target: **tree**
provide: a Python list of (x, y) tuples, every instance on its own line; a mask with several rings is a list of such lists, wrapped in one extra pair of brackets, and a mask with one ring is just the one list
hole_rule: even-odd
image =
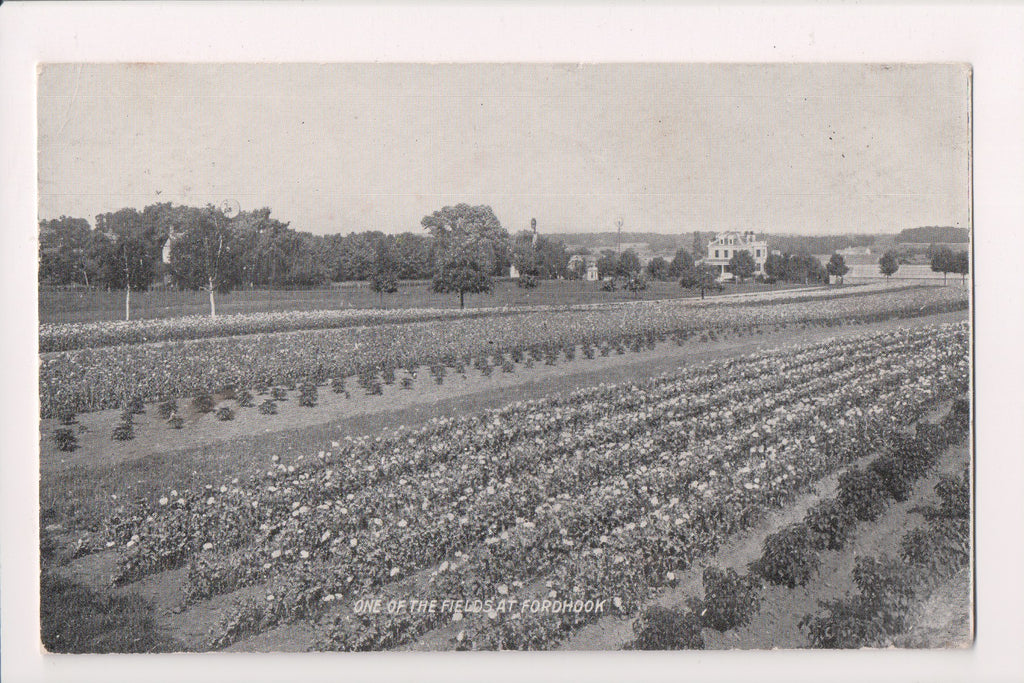
[(489, 293), (492, 289), (491, 280), (485, 268), (475, 261), (467, 257), (455, 257), (451, 260), (440, 264), (435, 271), (432, 287), (435, 292), (442, 293), (458, 293), (460, 300), (460, 309), (464, 307), (464, 297), (466, 293)]
[(652, 279), (661, 281), (668, 280), (670, 276), (669, 271), (669, 262), (659, 256), (651, 258), (646, 267), (647, 276)]
[(772, 283), (785, 279), (786, 275), (786, 258), (779, 254), (772, 253), (767, 256), (764, 266), (765, 277)]
[[(681, 248), (676, 251), (675, 255), (669, 265), (669, 277), (674, 279), (681, 277), (684, 271), (693, 269), (695, 264), (694, 259), (690, 252), (683, 248)], [(695, 232), (695, 236), (700, 234)]]
[(639, 258), (635, 251), (631, 249), (627, 249), (618, 256), (616, 264), (616, 275), (620, 276), (624, 278), (629, 278), (640, 272), (641, 266)]
[(56, 285), (66, 285), (80, 282), (87, 287), (95, 283), (95, 271), (90, 272), (88, 254), (93, 230), (86, 219), (63, 216), (57, 219), (39, 221), (39, 283), (45, 282)]
[(898, 256), (894, 250), (887, 250), (879, 261), (880, 271), (887, 279), (891, 277), (891, 275), (897, 272), (899, 268)]
[(707, 242), (702, 236), (701, 232), (695, 231), (693, 234), (693, 258), (699, 258), (706, 256)]
[(842, 284), (844, 275), (849, 271), (849, 267), (845, 263), (844, 257), (838, 253), (834, 252), (831, 256), (826, 268), (829, 275), (840, 278), (840, 284)]
[(108, 279), (108, 285), (125, 289), (125, 320), (130, 319), (130, 294), (132, 290), (141, 291), (149, 287), (155, 275), (155, 267), (160, 245), (154, 224), (143, 219), (143, 215), (135, 208), (126, 208), (115, 212), (96, 215), (96, 229), (107, 236), (111, 242), (111, 247), (105, 255), (107, 262), (104, 268)]
[(370, 278), (370, 284), (373, 291), (377, 292), (380, 296), (381, 307), (385, 309), (384, 295), (398, 292), (398, 274), (399, 267), (397, 251), (397, 247), (392, 240), (383, 240), (378, 244), (376, 258), (373, 271)]
[(434, 240), (435, 263), (433, 289), (438, 292), (457, 292), (460, 297), (460, 308), (464, 306), (465, 293), (480, 293), (492, 291), (490, 278), (508, 257), (509, 247), (509, 236), (489, 206), (470, 206), (466, 204), (460, 204), (453, 207), (447, 206), (423, 218), (421, 223), (430, 233)]
[(739, 250), (734, 253), (729, 262), (728, 267), (729, 271), (741, 282), (753, 275), (756, 269), (756, 264), (752, 256), (748, 250)]
[(931, 250), (930, 267), (933, 272), (941, 272), (944, 277), (944, 286), (946, 283), (946, 277), (949, 272), (955, 272), (955, 256), (950, 248), (943, 246)]
[(172, 244), (170, 256), (172, 276), (179, 285), (188, 288), (209, 291), (210, 317), (216, 317), (215, 292), (228, 293), (240, 280), (240, 246), (229, 226), (229, 220), (218, 207), (208, 205), (201, 209), (191, 209), (186, 213), (184, 233)]
[(597, 262), (599, 277), (601, 279), (608, 277), (614, 277), (616, 273), (617, 263), (617, 255), (615, 251), (611, 249), (603, 249)]
[(955, 253), (953, 260), (953, 267), (950, 272), (962, 275), (962, 283), (965, 283), (966, 277), (969, 273), (970, 264), (969, 263), (970, 259), (967, 251), (960, 251)]
[(700, 289), (701, 299), (705, 299), (705, 290), (716, 286), (716, 274), (714, 269), (710, 265), (704, 264), (699, 264), (691, 268), (686, 270), (682, 273), (680, 281), (681, 287), (689, 289)]

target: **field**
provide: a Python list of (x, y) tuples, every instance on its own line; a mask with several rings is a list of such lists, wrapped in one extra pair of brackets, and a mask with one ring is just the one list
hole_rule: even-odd
[[(710, 647), (847, 647), (963, 640), (961, 631), (936, 634), (918, 604), (937, 612), (963, 598), (965, 559), (961, 502), (969, 412), (962, 399), (969, 390), (967, 303), (963, 288), (870, 286), (704, 302), (656, 301), (550, 309), (534, 301), (530, 307), (466, 315), (322, 324), (286, 317), (285, 331), (251, 330), (262, 318), (210, 333), (174, 322), (160, 341), (106, 342), (92, 327), (59, 331), (68, 348), (41, 357), (41, 496), (46, 600), (72, 593), (95, 614), (76, 615), (71, 634), (51, 620), (50, 648), (78, 651), (177, 650), (588, 649)], [(131, 633), (104, 633), (108, 612)], [(890, 549), (872, 564), (853, 549)], [(152, 328), (119, 329), (117, 335), (152, 334)]]
[[(677, 282), (650, 281), (646, 291), (634, 294), (620, 288), (614, 292), (601, 291), (600, 283), (568, 280), (539, 280), (535, 289), (522, 289), (513, 280), (497, 279), (492, 294), (467, 295), (466, 308), (605, 303), (635, 300), (650, 300), (694, 298), (694, 292), (682, 289)], [(381, 298), (364, 282), (338, 284), (328, 289), (296, 290), (237, 290), (217, 297), (217, 313), (224, 314), (361, 309), (381, 308)], [(39, 319), (41, 323), (70, 323), (124, 320), (124, 291), (65, 291), (41, 289), (39, 293)], [(167, 290), (144, 291), (131, 294), (131, 319), (156, 319), (209, 314), (208, 295), (203, 292)], [(434, 293), (427, 281), (402, 281), (396, 294), (385, 295), (384, 304), (389, 309), (425, 308), (434, 309), (458, 309), (458, 296)], [(721, 292), (707, 292), (707, 296), (787, 289), (796, 287), (788, 284), (769, 286), (753, 282), (731, 285)]]

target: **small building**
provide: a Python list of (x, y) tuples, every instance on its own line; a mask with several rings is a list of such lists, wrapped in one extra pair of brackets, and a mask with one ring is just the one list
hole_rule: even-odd
[(583, 274), (583, 279), (586, 281), (594, 282), (599, 280), (599, 273), (597, 263), (598, 257), (590, 255), (574, 254), (569, 257), (568, 266), (569, 271), (582, 270)]
[(754, 276), (763, 275), (765, 262), (769, 253), (767, 242), (758, 240), (753, 230), (744, 232), (726, 232), (718, 233), (713, 241), (709, 242), (707, 250), (707, 256), (700, 260), (700, 263), (709, 265), (714, 269), (719, 280), (729, 280), (734, 277), (727, 269), (731, 258), (739, 251), (748, 251), (755, 262)]

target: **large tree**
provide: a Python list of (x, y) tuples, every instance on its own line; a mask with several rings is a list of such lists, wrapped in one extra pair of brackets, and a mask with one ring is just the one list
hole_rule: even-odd
[(765, 276), (771, 284), (778, 281), (784, 280), (786, 276), (786, 257), (780, 254), (771, 253), (765, 259), (764, 270)]
[(933, 272), (941, 272), (944, 277), (944, 284), (946, 284), (947, 273), (955, 272), (955, 261), (956, 257), (950, 248), (943, 246), (936, 248), (932, 244), (930, 260), (930, 267)]
[(896, 252), (892, 250), (889, 250), (884, 253), (879, 262), (880, 271), (887, 279), (899, 270), (899, 262)]
[(211, 317), (216, 317), (216, 307), (215, 292), (226, 293), (239, 283), (241, 248), (229, 226), (230, 219), (217, 207), (209, 205), (201, 209), (193, 208), (186, 213), (183, 234), (172, 243), (170, 254), (172, 275), (179, 286), (191, 289), (201, 289), (209, 292), (210, 312)]
[(967, 251), (960, 251), (955, 253), (953, 261), (953, 268), (951, 271), (962, 276), (962, 283), (964, 283), (969, 272), (970, 264), (970, 258)]
[(154, 221), (144, 219), (144, 215), (134, 208), (125, 208), (115, 212), (96, 215), (96, 230), (106, 235), (110, 241), (110, 248), (105, 255), (106, 264), (105, 269), (109, 286), (125, 289), (125, 320), (130, 319), (130, 295), (132, 290), (141, 291), (147, 289), (153, 281), (162, 241)]
[(715, 286), (716, 280), (716, 274), (714, 270), (710, 265), (704, 264), (698, 264), (682, 272), (680, 282), (681, 287), (689, 289), (700, 289), (701, 299), (705, 299), (705, 291), (710, 288)]
[(845, 263), (845, 259), (841, 254), (834, 252), (831, 256), (826, 268), (829, 275), (833, 277), (838, 277), (841, 285), (844, 275), (849, 271), (849, 267)]
[[(676, 251), (675, 255), (669, 265), (669, 278), (680, 278), (683, 272), (689, 270), (693, 269), (695, 265), (694, 258), (685, 248), (681, 248)], [(697, 236), (699, 233), (695, 233)]]
[(370, 279), (371, 288), (380, 295), (381, 308), (385, 307), (384, 295), (398, 292), (398, 275), (400, 266), (397, 245), (393, 239), (384, 239), (378, 244), (376, 257), (373, 270)]
[(635, 251), (631, 249), (627, 249), (618, 256), (616, 264), (616, 275), (620, 277), (628, 279), (638, 274), (642, 268), (639, 258)]
[(62, 215), (59, 219), (43, 220), (39, 221), (39, 282), (57, 285), (80, 284), (87, 286), (96, 285), (96, 267), (89, 257), (93, 232), (87, 220)]
[(508, 258), (510, 237), (489, 206), (471, 206), (464, 203), (453, 206), (447, 206), (423, 218), (421, 224), (433, 236), (435, 260), (433, 283), (434, 291), (445, 293), (459, 293), (460, 308), (464, 307), (465, 294), (489, 292), (492, 286), (490, 279)]
[(737, 250), (731, 258), (728, 264), (728, 270), (741, 282), (753, 275), (756, 269), (756, 264), (751, 253), (747, 250)]
[(647, 264), (645, 269), (649, 278), (655, 280), (664, 281), (670, 279), (669, 266), (669, 262), (662, 257), (656, 256), (651, 259)]

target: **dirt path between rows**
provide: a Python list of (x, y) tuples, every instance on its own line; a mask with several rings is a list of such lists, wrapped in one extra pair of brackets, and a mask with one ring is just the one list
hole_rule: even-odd
[[(959, 474), (969, 461), (969, 449), (965, 444), (947, 448), (930, 474), (917, 482), (908, 501), (891, 504), (876, 521), (858, 523), (855, 538), (841, 551), (822, 551), (820, 569), (807, 585), (793, 589), (769, 584), (761, 608), (746, 626), (721, 633), (712, 629), (702, 629), (706, 649), (796, 649), (810, 646), (798, 624), (804, 615), (817, 611), (819, 600), (842, 597), (849, 591), (857, 592), (851, 577), (856, 556), (887, 554), (895, 557), (904, 534), (923, 522), (923, 517), (910, 510), (934, 499), (934, 487), (941, 474)], [(801, 521), (811, 505), (835, 495), (840, 471), (818, 481), (814, 489), (781, 509), (771, 512), (756, 526), (729, 539), (715, 555), (697, 561), (681, 575), (677, 586), (658, 595), (649, 604), (675, 608), (685, 607), (687, 597), (703, 597), (702, 573), (707, 566), (730, 567), (743, 574), (748, 563), (760, 557), (764, 538), (785, 525)], [(917, 647), (969, 646), (971, 637), (963, 632), (964, 605), (969, 619), (969, 584), (962, 583), (946, 590), (947, 599), (937, 596), (931, 610), (936, 622), (925, 613), (921, 618), (926, 625), (918, 630)], [(577, 632), (562, 648), (572, 650), (620, 650), (633, 639), (632, 618), (609, 616)], [(925, 419), (934, 422), (949, 409), (948, 401), (932, 411)], [(866, 465), (877, 456), (869, 455), (852, 465)], [(927, 631), (938, 623), (937, 635)]]

